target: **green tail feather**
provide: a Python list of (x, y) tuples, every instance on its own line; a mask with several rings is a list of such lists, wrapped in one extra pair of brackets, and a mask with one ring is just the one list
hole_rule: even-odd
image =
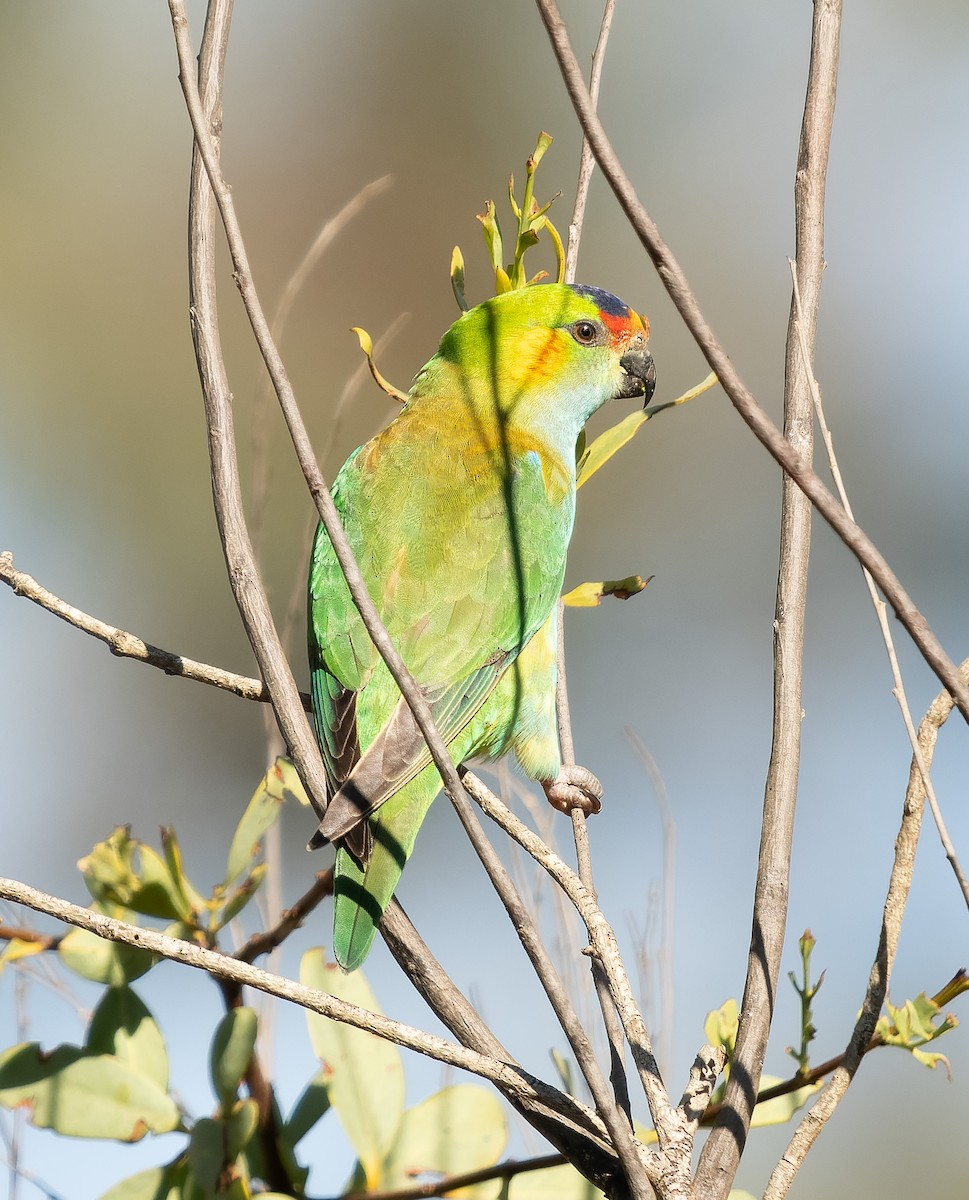
[(441, 785), (436, 769), (430, 765), (388, 802), (371, 819), (373, 843), (370, 859), (363, 868), (346, 850), (338, 849), (335, 863), (333, 952), (337, 962), (346, 971), (355, 970), (364, 962), (373, 943), (380, 920), (394, 893), (404, 867), (413, 849), (417, 834), (429, 807)]

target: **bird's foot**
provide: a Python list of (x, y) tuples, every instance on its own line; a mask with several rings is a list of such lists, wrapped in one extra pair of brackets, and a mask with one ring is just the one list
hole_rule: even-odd
[(586, 816), (598, 813), (601, 809), (602, 786), (596, 777), (588, 769), (574, 764), (563, 766), (555, 780), (542, 782), (543, 789), (550, 804), (557, 810), (567, 813), (574, 808), (580, 808)]

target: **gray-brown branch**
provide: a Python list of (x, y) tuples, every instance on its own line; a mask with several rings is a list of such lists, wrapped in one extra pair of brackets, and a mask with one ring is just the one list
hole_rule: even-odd
[(536, 0), (576, 113), (602, 171), (681, 316), (740, 416), (779, 465), (789, 474), (854, 555), (868, 569), (933, 672), (949, 691), (964, 718), (969, 722), (969, 690), (924, 617), (874, 543), (851, 518), (813, 470), (799, 462), (798, 453), (755, 400), (703, 314), (683, 270), (665, 242), (629, 180), (594, 109), (564, 23), (554, 0)]

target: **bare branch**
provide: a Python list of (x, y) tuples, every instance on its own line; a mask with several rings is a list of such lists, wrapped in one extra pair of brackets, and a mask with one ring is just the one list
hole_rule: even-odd
[(478, 777), (467, 770), (464, 774), (465, 786), (487, 816), (493, 820), (548, 872), (573, 903), (586, 926), (594, 955), (601, 965), (607, 980), (612, 1000), (621, 1022), (640, 1076), (656, 1131), (660, 1151), (668, 1157), (673, 1173), (682, 1169), (689, 1158), (687, 1124), (682, 1113), (671, 1104), (652, 1050), (650, 1039), (641, 1015), (638, 1010), (613, 931), (599, 909), (594, 896), (574, 871), (492, 793)]
[[(811, 504), (788, 473), (783, 478), (780, 549), (774, 625), (773, 712), (772, 750), (766, 780), (751, 940), (737, 1039), (721, 1110), (701, 1155), (697, 1171), (698, 1188), (715, 1200), (728, 1194), (742, 1154), (756, 1099), (775, 1005), (786, 924), (792, 842), (799, 776), (804, 632), (811, 533)], [(784, 435), (800, 469), (810, 469), (814, 451), (811, 381), (814, 344), (824, 262), (824, 192), (836, 96), (840, 32), (840, 0), (820, 0), (815, 4), (810, 60), (795, 182), (796, 282), (804, 301), (800, 321), (796, 295), (791, 304), (785, 359)]]
[[(579, 247), (589, 188), (595, 164), (595, 160), (588, 138), (584, 136), (580, 157), (580, 163), (572, 216), (570, 221), (564, 281), (571, 284), (576, 278)], [(604, 58), (615, 10), (615, 0), (605, 0), (604, 8), (590, 73), (589, 91), (592, 107), (597, 107)]]
[[(398, 902), (393, 900), (381, 920), (380, 933), (404, 972), (438, 1017), (461, 1044), (511, 1064), (516, 1062), (467, 999), (454, 984), (412, 925)], [(610, 1192), (620, 1172), (620, 1164), (609, 1142), (607, 1130), (597, 1115), (575, 1099), (575, 1112), (568, 1118), (562, 1111), (505, 1091), (506, 1098), (542, 1134), (603, 1191)]]
[[(783, 1200), (807, 1154), (847, 1091), (870, 1044), (887, 993), (903, 917), (914, 870), (915, 858), (924, 809), (925, 788), (920, 768), (914, 759), (906, 792), (900, 829), (896, 839), (894, 859), (884, 907), (878, 948), (859, 1016), (841, 1062), (808, 1112), (801, 1121), (771, 1176), (763, 1200)], [(935, 710), (950, 702), (945, 693), (934, 704), (921, 724), (928, 727), (922, 757), (931, 759), (929, 741), (934, 745)]]
[[(575, 110), (593, 150), (597, 162), (654, 265), (673, 302), (738, 413), (775, 460), (791, 476), (854, 555), (869, 570), (933, 672), (952, 695), (962, 715), (969, 721), (969, 689), (926, 621), (876, 546), (850, 517), (812, 469), (799, 462), (798, 453), (755, 400), (704, 317), (684, 273), (634, 190), (593, 108), (564, 23), (554, 0), (536, 0)], [(831, 0), (817, 0), (818, 5), (828, 6)]]
[[(617, 1104), (632, 1124), (631, 1106), (624, 1063), (624, 1048), (621, 1029), (601, 964), (593, 957), (590, 963), (594, 985), (602, 1016), (610, 1053), (610, 1079)], [(576, 764), (568, 694), (564, 630), (566, 607), (561, 599), (557, 603), (557, 644), (556, 711), (562, 766)], [(583, 139), (573, 212), (570, 224), (564, 278), (567, 283), (575, 282), (579, 247), (589, 186), (594, 168), (594, 159), (587, 140)], [(570, 810), (579, 876), (590, 893), (595, 893), (586, 817), (583, 809), (576, 805)], [(616, 0), (606, 0), (590, 73), (590, 92), (593, 105), (597, 103), (603, 64)]]
[(457, 1045), (439, 1037), (333, 997), (227, 955), (144, 927), (131, 925), (68, 902), (11, 879), (0, 877), (0, 899), (9, 900), (86, 930), (107, 940), (141, 948), (161, 957), (198, 969), (216, 978), (251, 987), (375, 1035), (449, 1065), (469, 1071), (521, 1096), (527, 1096), (571, 1114), (575, 1108), (575, 1100), (517, 1067)]
[(255, 934), (232, 955), (242, 962), (252, 963), (257, 957), (271, 953), (280, 946), (289, 935), (299, 928), (324, 898), (333, 893), (333, 867), (318, 873), (312, 886), (291, 906), (283, 911), (277, 923), (271, 928)]
[[(157, 647), (130, 633), (108, 624), (74, 607), (45, 588), (30, 575), (15, 569), (12, 552), (6, 551), (0, 554), (0, 580), (10, 586), (16, 595), (25, 597), (72, 625), (105, 643), (113, 655), (140, 661), (173, 675), (215, 686), (246, 699), (267, 702), (271, 699), (266, 685), (259, 680), (235, 674)], [(309, 694), (299, 693), (305, 709), (312, 707)]]

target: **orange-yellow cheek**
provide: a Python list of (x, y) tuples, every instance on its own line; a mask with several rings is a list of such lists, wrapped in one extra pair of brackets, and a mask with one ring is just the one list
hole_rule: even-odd
[(554, 330), (535, 328), (524, 332), (516, 342), (514, 355), (509, 357), (503, 364), (507, 373), (508, 381), (515, 390), (552, 378), (561, 369), (565, 347)]

